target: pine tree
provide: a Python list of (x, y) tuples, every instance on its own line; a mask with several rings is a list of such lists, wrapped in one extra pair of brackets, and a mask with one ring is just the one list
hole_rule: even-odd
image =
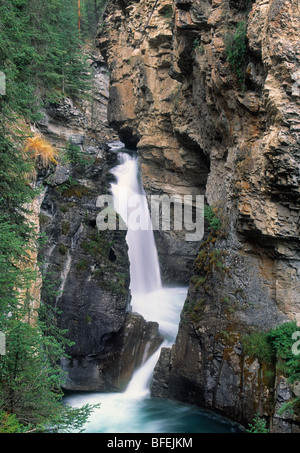
[(80, 427), (92, 409), (89, 405), (77, 410), (63, 407), (61, 387), (63, 376), (59, 364), (66, 347), (65, 333), (56, 327), (56, 313), (42, 304), (37, 313), (33, 313), (31, 287), (40, 277), (34, 258), (38, 239), (34, 225), (30, 223), (28, 207), (38, 193), (29, 179), (36, 165), (33, 155), (26, 151), (30, 130), (29, 125), (39, 119), (42, 104), (50, 101), (54, 102), (64, 95), (80, 96), (88, 87), (88, 72), (78, 28), (77, 2), (70, 0), (0, 0), (0, 70), (6, 74), (6, 96), (0, 96), (0, 331), (6, 335), (6, 355), (0, 357), (0, 432), (20, 432), (54, 430), (68, 430), (72, 425)]

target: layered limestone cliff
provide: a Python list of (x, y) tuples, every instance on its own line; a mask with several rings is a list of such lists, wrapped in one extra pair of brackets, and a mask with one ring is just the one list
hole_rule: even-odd
[[(106, 59), (111, 75), (108, 121), (126, 144), (137, 148), (144, 185), (148, 194), (203, 194), (219, 220), (218, 231), (214, 230), (211, 217), (206, 226), (206, 235), (201, 243), (188, 243), (176, 232), (158, 232), (157, 237), (164, 281), (186, 282), (190, 278), (188, 298), (183, 312), (177, 340), (172, 350), (164, 349), (154, 375), (152, 386), (152, 396), (174, 398), (214, 409), (241, 423), (249, 423), (257, 412), (266, 417), (272, 431), (299, 431), (298, 415), (279, 415), (278, 408), (298, 392), (296, 388), (290, 388), (283, 376), (266, 372), (263, 364), (243, 352), (242, 337), (253, 331), (265, 331), (287, 320), (300, 320), (299, 241), (299, 169), (300, 119), (299, 26), (300, 6), (298, 0), (140, 0), (112, 0), (107, 7), (104, 30), (99, 35), (99, 45)], [(242, 72), (242, 78), (227, 60), (227, 44), (241, 24), (245, 24), (247, 50), (238, 65)]]
[(67, 331), (67, 336), (73, 344), (66, 351), (71, 358), (61, 363), (67, 376), (64, 388), (68, 390), (95, 391), (121, 391), (126, 387), (134, 371), (161, 343), (157, 323), (146, 323), (141, 316), (130, 312), (129, 265), (125, 231), (98, 231), (96, 219), (101, 209), (97, 207), (98, 196), (108, 193), (112, 175), (108, 172), (117, 162), (116, 155), (110, 151), (106, 143), (118, 138), (107, 122), (107, 109), (109, 74), (101, 55), (95, 55), (90, 62), (93, 79), (92, 101), (75, 102), (67, 97), (57, 104), (48, 106), (45, 110), (43, 119), (37, 126), (36, 133), (40, 134), (59, 150), (58, 165), (42, 178), (44, 189), (39, 208), (39, 222), (41, 231), (46, 237), (46, 241), (40, 252), (45, 280), (42, 293), (42, 301), (53, 305), (58, 311), (58, 326)]

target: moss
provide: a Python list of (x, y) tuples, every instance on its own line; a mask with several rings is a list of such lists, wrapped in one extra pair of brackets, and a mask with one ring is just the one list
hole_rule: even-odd
[(92, 321), (92, 319), (90, 315), (86, 314), (84, 320), (86, 324), (90, 324)]
[(223, 306), (224, 311), (227, 318), (229, 317), (236, 312), (238, 308), (238, 304), (236, 300), (233, 298), (228, 296), (224, 296), (220, 301), (221, 306)]
[(70, 229), (70, 223), (67, 221), (63, 221), (62, 224), (62, 233), (63, 235), (67, 235), (69, 233)]
[(201, 37), (199, 36), (200, 37), (196, 37), (193, 42), (193, 50), (198, 51), (202, 56), (204, 53), (204, 46), (202, 42), (201, 41)]
[(85, 252), (92, 256), (96, 261), (103, 261), (103, 258), (109, 259), (109, 253), (110, 249), (113, 245), (113, 242), (108, 240), (106, 232), (95, 230), (81, 243), (81, 248), (85, 250)]
[(66, 255), (67, 252), (69, 248), (65, 245), (61, 244), (58, 247), (59, 251), (62, 255)]
[(173, 14), (173, 9), (171, 3), (170, 5), (166, 5), (159, 11), (161, 15), (162, 15), (167, 19), (172, 18)]
[(195, 289), (196, 289), (200, 286), (203, 286), (205, 283), (205, 278), (197, 275), (193, 275), (190, 280), (190, 282), (194, 284), (195, 285)]
[(86, 187), (82, 185), (71, 177), (69, 177), (68, 181), (65, 182), (65, 183), (58, 187), (56, 187), (56, 191), (60, 193), (63, 197), (70, 198), (74, 196), (78, 198), (82, 198), (84, 196), (88, 195), (91, 191)]
[(93, 278), (98, 281), (100, 287), (104, 290), (117, 295), (127, 295), (128, 289), (127, 285), (126, 274), (118, 272), (109, 276), (109, 280), (102, 269), (96, 269), (93, 275)]
[[(119, 271), (119, 266), (127, 264), (122, 260), (118, 260), (112, 249), (114, 243), (109, 239), (106, 231), (95, 230), (87, 236), (87, 237), (81, 244), (81, 248), (92, 257), (96, 266), (92, 276), (93, 278), (102, 289), (114, 294), (127, 295), (128, 287), (127, 274)], [(87, 260), (81, 260), (78, 264), (79, 268), (78, 270), (84, 270), (85, 266), (89, 266)], [(113, 254), (114, 259), (111, 258)]]
[(69, 211), (69, 207), (65, 205), (61, 205), (60, 208), (61, 212), (65, 213)]
[(78, 271), (82, 271), (87, 270), (89, 265), (88, 266), (88, 261), (84, 259), (80, 259), (77, 264), (76, 267), (76, 268)]
[(88, 195), (89, 191), (89, 189), (79, 184), (78, 185), (71, 187), (63, 191), (63, 195), (66, 197), (70, 198), (74, 196), (78, 198), (82, 198), (84, 196)]
[(204, 298), (197, 300), (187, 298), (183, 308), (183, 313), (188, 320), (193, 323), (197, 323), (201, 321), (201, 314), (203, 313), (205, 306), (205, 300)]
[(39, 217), (39, 221), (41, 226), (47, 224), (49, 221), (49, 217), (43, 214), (40, 214)]
[(243, 288), (239, 287), (235, 290), (234, 294), (237, 296), (241, 296), (240, 297), (244, 298), (246, 297), (245, 290)]
[(193, 306), (193, 308), (191, 313), (190, 316), (191, 321), (195, 323), (199, 322), (201, 319), (201, 315), (204, 309), (205, 304), (205, 300), (203, 299), (199, 299)]
[(237, 327), (235, 323), (228, 323), (223, 329), (215, 334), (215, 341), (223, 345), (224, 349), (223, 350), (223, 359), (230, 363), (232, 359), (232, 357), (237, 355), (236, 347), (240, 342), (241, 336), (240, 332), (237, 331)]
[(200, 250), (194, 264), (194, 268), (197, 273), (205, 274), (203, 276), (205, 282), (212, 272), (217, 271), (223, 278), (229, 270), (225, 265), (224, 259), (228, 253), (227, 251), (218, 249), (212, 249), (212, 244), (210, 240), (211, 236), (210, 235), (207, 241), (206, 241), (200, 246)]
[(224, 259), (227, 253), (225, 250), (220, 250), (215, 247), (215, 245), (218, 239), (226, 238), (228, 234), (228, 230), (229, 220), (221, 203), (217, 203), (213, 206), (205, 206), (204, 215), (209, 233), (205, 241), (202, 242), (199, 248), (199, 252), (194, 264), (194, 267), (197, 272), (205, 271), (207, 273), (211, 273), (214, 268), (221, 272), (225, 272)]

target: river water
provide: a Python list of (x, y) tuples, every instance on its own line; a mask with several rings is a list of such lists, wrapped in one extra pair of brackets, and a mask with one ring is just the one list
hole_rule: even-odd
[(164, 287), (161, 282), (160, 269), (147, 201), (139, 173), (137, 157), (133, 152), (127, 152), (123, 147), (112, 151), (118, 153), (119, 164), (112, 171), (115, 177), (115, 182), (110, 186), (116, 210), (128, 226), (127, 237), (131, 282), (130, 287), (132, 295), (132, 311), (139, 313), (148, 321), (158, 322), (160, 331), (165, 340), (161, 346), (134, 374), (126, 390), (122, 393), (79, 393), (71, 394), (65, 397), (65, 403), (75, 407), (79, 407), (88, 403), (92, 404), (101, 403), (100, 408), (94, 411), (84, 429), (85, 433), (217, 433), (240, 432), (239, 427), (234, 423), (212, 412), (177, 402), (150, 398), (150, 387), (152, 375), (162, 347), (171, 347), (176, 338), (181, 313), (187, 294), (187, 288), (177, 287)]

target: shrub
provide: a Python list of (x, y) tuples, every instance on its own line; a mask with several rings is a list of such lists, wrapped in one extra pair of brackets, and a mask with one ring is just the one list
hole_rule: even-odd
[(70, 229), (70, 223), (67, 221), (63, 221), (62, 226), (62, 233), (63, 235), (67, 235), (69, 233)]
[(66, 245), (60, 244), (58, 247), (60, 254), (65, 255), (66, 255), (67, 251), (68, 251), (68, 247)]
[(277, 368), (288, 378), (290, 382), (293, 382), (300, 378), (300, 360), (299, 356), (294, 354), (292, 348), (294, 342), (293, 333), (300, 330), (295, 321), (291, 321), (281, 324), (268, 332), (255, 332), (243, 338), (242, 342), (244, 351), (248, 355), (257, 358), (260, 362), (269, 364), (273, 362), (276, 363)]
[(49, 164), (51, 162), (57, 165), (56, 159), (58, 154), (56, 149), (46, 140), (38, 136), (32, 137), (34, 138), (29, 138), (25, 147), (25, 152), (32, 156), (37, 161), (40, 157), (43, 167), (47, 167)]
[(204, 215), (205, 221), (206, 219), (208, 223), (208, 227), (209, 231), (214, 232), (214, 233), (218, 231), (219, 230), (221, 226), (221, 222), (219, 218), (217, 216), (212, 206), (205, 206), (204, 209)]
[(78, 145), (75, 144), (70, 141), (68, 141), (65, 151), (67, 159), (68, 160), (70, 161), (73, 166), (83, 167), (87, 165), (92, 165), (96, 159), (91, 156), (85, 154)]
[(273, 351), (277, 358), (277, 368), (285, 374), (289, 379), (292, 382), (300, 378), (300, 360), (299, 356), (294, 354), (292, 350), (292, 347), (295, 340), (293, 338), (293, 333), (299, 331), (299, 328), (294, 320), (280, 325), (271, 331), (268, 336), (270, 342), (272, 346)]
[(245, 59), (247, 52), (247, 22), (242, 21), (237, 24), (235, 32), (228, 35), (225, 40), (225, 50), (228, 61), (233, 71), (236, 75), (241, 84), (244, 80), (244, 74), (243, 67), (245, 63)]
[(65, 197), (70, 198), (74, 196), (78, 198), (82, 198), (84, 196), (88, 195), (89, 191), (89, 189), (78, 182), (71, 176), (70, 176), (68, 180), (62, 185), (58, 187), (56, 187), (56, 191), (60, 193)]
[(10, 433), (8, 434), (15, 433), (21, 433), (26, 432), (26, 428), (21, 424), (19, 422), (17, 419), (15, 414), (10, 414), (6, 412), (2, 411), (0, 411), (0, 432), (1, 434), (6, 433)]
[(84, 271), (88, 269), (88, 261), (84, 259), (80, 259), (77, 264), (76, 269), (79, 271)]
[(250, 433), (269, 433), (269, 431), (266, 427), (266, 421), (259, 416), (259, 414), (256, 414), (253, 420), (253, 424), (249, 424), (249, 429), (247, 429), (247, 432)]
[(243, 338), (242, 343), (243, 341), (243, 347), (245, 354), (256, 358), (262, 363), (271, 363), (274, 357), (273, 350), (268, 338), (268, 334), (265, 332), (255, 332)]

